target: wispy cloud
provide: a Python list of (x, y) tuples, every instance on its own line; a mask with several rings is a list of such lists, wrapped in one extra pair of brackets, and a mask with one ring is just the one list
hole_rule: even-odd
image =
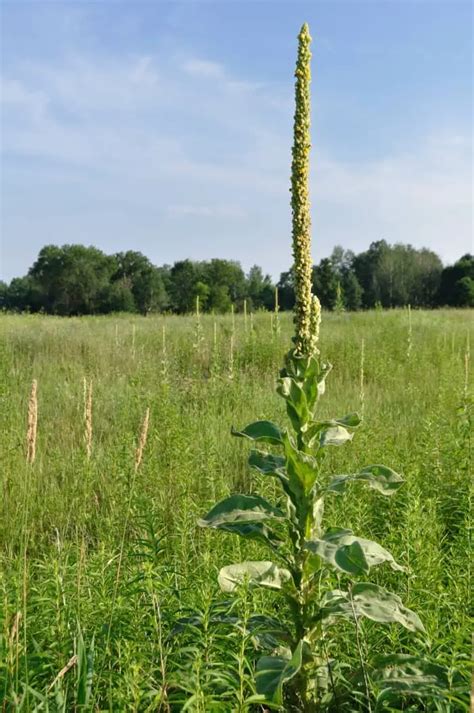
[(170, 214), (174, 216), (181, 217), (214, 218), (218, 218), (222, 217), (232, 219), (244, 218), (246, 214), (244, 210), (239, 206), (226, 204), (208, 205), (171, 204), (168, 208)]
[(321, 219), (326, 230), (330, 232), (333, 243), (338, 242), (358, 249), (363, 235), (366, 243), (382, 237), (394, 242), (409, 242), (419, 247), (426, 246), (435, 250), (446, 260), (452, 260), (471, 248), (472, 214), (471, 194), (472, 178), (472, 150), (470, 137), (440, 133), (428, 137), (421, 143), (395, 155), (388, 155), (377, 161), (355, 164), (345, 164), (325, 156), (320, 159), (314, 185), (314, 192), (323, 211)]
[(187, 59), (183, 64), (183, 70), (187, 73), (193, 76), (208, 78), (221, 78), (225, 76), (224, 68), (221, 64), (206, 60), (193, 58), (195, 59)]
[(10, 111), (18, 114), (22, 113), (32, 120), (40, 120), (45, 114), (48, 100), (47, 95), (43, 92), (28, 88), (21, 82), (17, 80), (0, 77), (0, 98), (3, 111)]
[[(291, 134), (291, 86), (279, 88), (232, 75), (223, 64), (183, 54), (165, 60), (152, 55), (113, 56), (106, 59), (77, 54), (66, 59), (62, 65), (21, 63), (2, 82), (3, 219), (6, 242), (4, 268), (7, 278), (24, 271), (43, 243), (81, 240), (111, 250), (133, 246), (161, 263), (189, 256), (200, 258), (219, 256), (240, 259), (247, 266), (257, 261), (275, 274), (289, 265), (289, 169)], [(470, 209), (471, 164), (470, 139), (455, 129), (449, 134), (434, 127), (427, 139), (371, 161), (341, 162), (323, 146), (316, 146), (312, 173), (316, 257), (328, 254), (335, 242), (360, 250), (379, 237), (433, 247), (447, 260), (467, 250), (472, 220)]]

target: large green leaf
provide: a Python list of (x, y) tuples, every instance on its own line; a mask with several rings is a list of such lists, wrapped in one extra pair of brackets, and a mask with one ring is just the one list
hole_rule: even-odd
[(258, 450), (251, 450), (249, 457), (249, 465), (263, 475), (279, 475), (279, 471), (285, 467), (286, 460), (284, 457)]
[(338, 569), (349, 574), (356, 575), (367, 573), (371, 567), (387, 561), (394, 570), (403, 571), (404, 568), (396, 563), (391, 553), (375, 542), (354, 536), (351, 530), (331, 528), (325, 532), (321, 539), (314, 539), (307, 542), (305, 546), (312, 553)]
[(282, 441), (283, 433), (277, 425), (269, 421), (263, 420), (247, 425), (242, 431), (238, 431), (232, 428), (231, 432), (234, 436), (247, 438), (254, 441), (258, 441), (275, 445), (281, 445)]
[(332, 365), (329, 363), (325, 363), (320, 365), (320, 370), (317, 377), (317, 389), (318, 397), (321, 396), (325, 393), (325, 381), (327, 376), (332, 369)]
[(315, 617), (315, 622), (324, 621), (331, 624), (337, 617), (352, 618), (353, 614), (351, 604), (346, 591), (335, 589), (337, 590), (330, 590), (325, 592), (321, 600), (320, 608), (318, 613)]
[(422, 623), (417, 614), (404, 606), (401, 599), (396, 595), (373, 583), (358, 583), (353, 586), (352, 593), (353, 600), (357, 612), (372, 620), (384, 623), (398, 623), (409, 630), (424, 632), (424, 628)]
[(287, 401), (291, 402), (299, 416), (303, 418), (307, 418), (308, 410), (308, 405), (306, 399), (306, 395), (300, 385), (290, 376), (283, 377), (285, 378), (280, 379), (277, 388), (277, 392)]
[(304, 379), (303, 388), (306, 393), (308, 402), (313, 411), (319, 397), (323, 395), (325, 391), (325, 381), (327, 376), (332, 369), (332, 365), (328, 363), (321, 364), (317, 363), (317, 373), (313, 379)]
[(364, 468), (357, 474), (337, 475), (333, 477), (326, 489), (329, 492), (340, 493), (344, 491), (347, 484), (351, 482), (365, 482), (370, 487), (387, 496), (392, 495), (404, 482), (403, 478), (393, 470), (383, 465), (371, 465)]
[(282, 519), (286, 516), (280, 509), (275, 507), (265, 499), (257, 495), (249, 495), (235, 494), (221, 501), (212, 508), (206, 516), (198, 521), (199, 526), (218, 528), (230, 524), (240, 522), (260, 521), (268, 519)]
[(310, 550), (312, 554), (320, 558), (331, 565), (335, 568), (346, 573), (354, 575), (367, 574), (370, 568), (363, 549), (358, 541), (356, 540), (349, 544), (339, 546), (320, 540), (313, 540), (306, 543), (306, 548)]
[(370, 567), (363, 548), (360, 543), (356, 538), (351, 544), (342, 545), (336, 549), (334, 561), (336, 567), (345, 572), (355, 575), (364, 574), (368, 573)]
[(283, 378), (289, 376), (294, 378), (300, 382), (313, 378), (316, 379), (320, 372), (320, 366), (318, 360), (315, 356), (305, 356), (297, 355), (292, 351), (285, 355), (285, 367), (281, 370), (280, 375)]
[(302, 490), (307, 495), (314, 486), (319, 470), (318, 462), (314, 457), (299, 450), (294, 446), (288, 434), (285, 434), (283, 438), (286, 460), (286, 467), (290, 485), (295, 494), (299, 494)]
[(353, 436), (344, 426), (340, 425), (331, 426), (322, 430), (320, 434), (319, 441), (320, 446), (324, 447), (329, 445), (333, 445), (337, 446), (342, 445), (348, 441), (352, 440)]
[(318, 358), (314, 356), (296, 356), (292, 351), (285, 357), (285, 367), (280, 373), (281, 378), (292, 377), (301, 386), (305, 393), (309, 411), (312, 412), (319, 396), (323, 394), (325, 389), (325, 380), (332, 367), (330, 363), (320, 363)]
[(281, 706), (283, 703), (283, 685), (294, 677), (300, 670), (302, 663), (302, 643), (300, 640), (293, 654), (289, 651), (287, 656), (282, 655), (278, 656), (265, 656), (259, 659), (256, 670), (256, 685), (257, 693), (264, 697), (265, 701)]
[(285, 514), (280, 510), (258, 495), (247, 496), (238, 494), (226, 498), (213, 507), (206, 516), (198, 521), (199, 526), (217, 529), (233, 533), (247, 538), (263, 540), (275, 547), (281, 544), (282, 540), (275, 532), (266, 525), (265, 520), (280, 520), (285, 519)]
[(324, 421), (311, 421), (305, 429), (314, 433), (331, 427), (342, 426), (346, 428), (356, 428), (361, 424), (361, 419), (356, 412), (352, 412), (340, 418), (322, 420)]
[(450, 689), (450, 679), (449, 670), (444, 666), (421, 659), (416, 656), (404, 654), (390, 654), (376, 657), (373, 662), (373, 669), (371, 673), (371, 679), (380, 692), (377, 698), (377, 704), (388, 703), (394, 705), (398, 704), (403, 696), (427, 696), (444, 697), (444, 692)]
[(328, 445), (341, 445), (352, 439), (353, 435), (347, 429), (353, 429), (359, 426), (361, 420), (357, 413), (351, 413), (341, 418), (322, 421), (311, 421), (306, 424), (303, 430), (305, 443), (311, 448), (317, 445), (324, 447)]
[(324, 382), (326, 374), (330, 371), (330, 367), (326, 369), (324, 365), (321, 367), (318, 361), (315, 357), (310, 357), (308, 363), (302, 383), (302, 387), (305, 393), (310, 413), (313, 414), (319, 395), (319, 383), (323, 383), (322, 389), (324, 392)]
[(354, 585), (352, 589), (352, 604), (349, 593), (339, 590), (328, 592), (324, 595), (320, 612), (318, 619), (329, 620), (339, 616), (350, 619), (355, 611), (356, 616), (364, 616), (374, 621), (382, 623), (399, 623), (408, 630), (424, 632), (424, 628), (417, 614), (404, 606), (401, 600), (396, 594), (392, 593), (373, 583), (361, 582)]
[(350, 428), (356, 428), (361, 424), (361, 418), (357, 412), (352, 412), (340, 418), (333, 419), (334, 424), (341, 425)]
[(295, 496), (290, 486), (290, 481), (287, 475), (285, 466), (286, 464), (286, 458), (257, 450), (251, 450), (248, 461), (250, 466), (258, 472), (264, 475), (277, 478), (280, 482), (284, 491), (290, 500), (294, 500)]
[(287, 412), (292, 424), (297, 432), (300, 428), (301, 424), (305, 423), (309, 417), (308, 405), (305, 393), (299, 384), (291, 377), (285, 377), (280, 379), (277, 388), (277, 392), (287, 401)]
[(280, 591), (285, 584), (291, 580), (291, 574), (287, 569), (279, 567), (270, 561), (247, 561), (242, 563), (229, 565), (222, 568), (219, 573), (218, 578), (219, 585), (222, 591), (227, 592), (233, 592), (242, 584), (246, 582), (252, 587), (259, 586)]

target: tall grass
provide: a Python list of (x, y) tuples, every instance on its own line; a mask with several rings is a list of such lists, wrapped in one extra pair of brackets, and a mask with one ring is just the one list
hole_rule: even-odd
[[(270, 603), (255, 590), (240, 593), (241, 601), (231, 602), (217, 591), (217, 571), (230, 561), (261, 559), (264, 553), (257, 544), (216, 537), (196, 527), (196, 520), (217, 500), (235, 491), (253, 492), (253, 482), (246, 468), (246, 447), (229, 436), (229, 424), (239, 425), (258, 418), (282, 421), (284, 407), (272, 388), (293, 330), (290, 314), (279, 313), (279, 332), (272, 328), (271, 314), (256, 313), (249, 335), (249, 317), (200, 315), (200, 348), (196, 349), (196, 317), (98, 317), (64, 320), (52, 317), (3, 315), (0, 319), (1, 472), (0, 537), (0, 693), (6, 710), (252, 711), (254, 647), (244, 620)], [(395, 499), (383, 502), (369, 491), (345, 505), (344, 525), (380, 541), (413, 572), (409, 577), (387, 570), (377, 574), (377, 582), (399, 594), (408, 606), (421, 614), (428, 633), (423, 653), (452, 670), (447, 701), (423, 703), (428, 711), (468, 711), (469, 688), (471, 575), (469, 555), (472, 517), (470, 360), (465, 337), (472, 328), (472, 313), (460, 311), (411, 312), (410, 350), (407, 349), (407, 312), (399, 311), (325, 315), (321, 327), (325, 356), (336, 364), (323, 406), (326, 415), (348, 412), (363, 397), (365, 422), (355, 443), (329, 456), (328, 471), (349, 472), (360, 463), (359, 449), (367, 462), (389, 462), (407, 480)], [(360, 631), (360, 650), (419, 652), (419, 645), (397, 628), (375, 628), (368, 621)], [(360, 657), (350, 627), (341, 624), (327, 654), (353, 665)], [(38, 381), (35, 462), (25, 462), (29, 396), (33, 379)], [(93, 383), (93, 445), (89, 459), (84, 445), (85, 422), (83, 374)], [(355, 696), (339, 710), (365, 710)], [(275, 496), (271, 482), (265, 495)], [(330, 521), (338, 524), (335, 510)]]

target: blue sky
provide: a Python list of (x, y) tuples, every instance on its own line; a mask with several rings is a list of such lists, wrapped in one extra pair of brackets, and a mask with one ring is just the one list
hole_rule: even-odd
[(79, 242), (98, 246), (107, 252), (136, 248), (158, 265), (182, 259), (234, 258), (247, 268), (256, 263), (275, 276), (291, 264), (289, 186), (296, 37), (301, 23), (308, 20), (313, 38), (313, 143), (311, 180), (314, 260), (329, 255), (336, 243), (359, 252), (377, 238), (431, 247), (448, 263), (472, 248), (472, 6), (470, 2), (392, 0), (311, 2), (260, 0), (157, 2), (2, 0), (1, 278), (24, 275), (43, 245)]

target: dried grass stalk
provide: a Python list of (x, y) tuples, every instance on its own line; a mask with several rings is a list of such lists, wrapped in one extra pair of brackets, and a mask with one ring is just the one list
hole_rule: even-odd
[(18, 642), (18, 638), (19, 634), (21, 618), (22, 618), (22, 612), (18, 610), (14, 617), (12, 627), (9, 636), (9, 645), (10, 649), (13, 649), (13, 645), (15, 641)]
[(231, 381), (234, 377), (234, 334), (231, 334), (230, 339), (230, 344), (229, 365), (229, 371), (228, 376)]
[(360, 411), (362, 417), (364, 413), (365, 403), (365, 342), (362, 338), (361, 343), (360, 359), (359, 382), (359, 391)]
[(87, 381), (85, 376), (83, 380), (84, 392), (84, 436), (87, 458), (90, 459), (92, 451), (92, 439), (93, 435), (92, 418), (92, 380)]
[(49, 692), (54, 689), (56, 683), (68, 673), (70, 669), (77, 665), (78, 661), (78, 657), (75, 653), (69, 660), (67, 664), (62, 668), (48, 688), (47, 691)]
[(150, 410), (149, 407), (146, 410), (141, 430), (139, 442), (135, 455), (135, 472), (137, 472), (140, 465), (142, 461), (143, 454), (146, 444), (149, 425)]
[(163, 323), (162, 330), (162, 351), (161, 368), (161, 372), (162, 378), (164, 383), (167, 383), (168, 377), (168, 361), (166, 341), (166, 328), (165, 323)]
[(37, 426), (38, 411), (37, 392), (37, 381), (35, 378), (32, 383), (28, 406), (28, 416), (27, 439), (27, 462), (31, 464), (34, 462), (36, 454)]

